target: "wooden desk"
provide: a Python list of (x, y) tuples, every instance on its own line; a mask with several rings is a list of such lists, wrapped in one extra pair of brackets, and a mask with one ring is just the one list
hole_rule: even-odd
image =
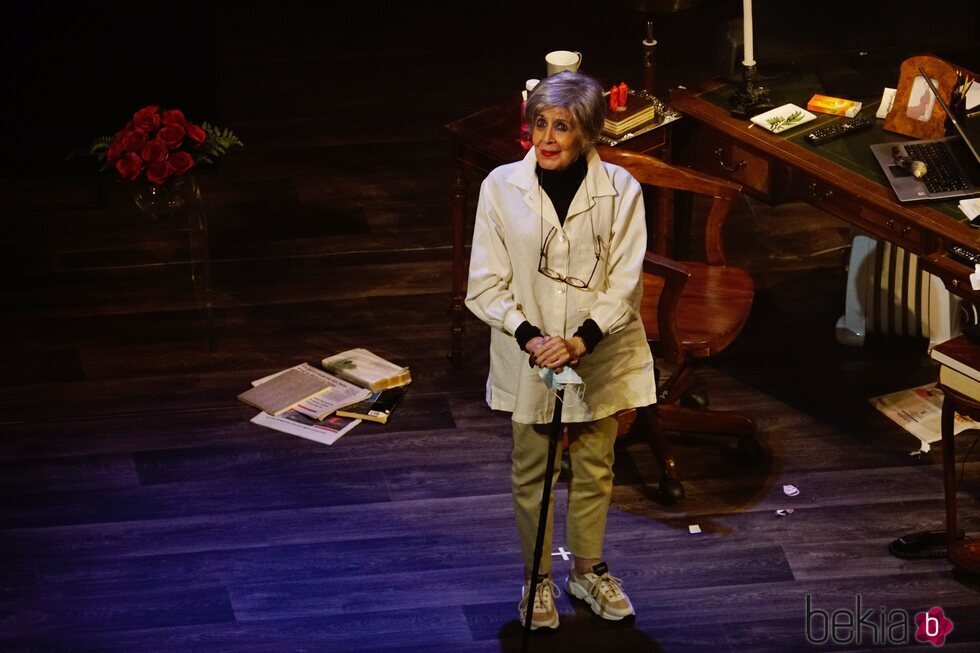
[[(452, 236), (452, 294), (450, 310), (452, 346), (449, 359), (456, 368), (460, 366), (465, 308), (464, 304), (468, 264), (465, 238), (467, 215), (467, 174), (472, 171), (484, 175), (500, 165), (522, 159), (526, 154), (519, 141), (521, 96), (513, 97), (446, 125), (452, 142), (453, 155), (457, 163), (457, 173), (452, 183), (451, 213), (450, 217)], [(651, 154), (668, 161), (670, 157), (670, 125), (647, 132), (625, 142), (619, 146), (638, 152)], [(669, 216), (673, 209), (667, 197), (657, 197), (656, 233), (652, 240), (662, 249), (669, 238), (670, 219), (658, 219)]]
[[(730, 116), (724, 102), (732, 87), (711, 82), (695, 90), (676, 90), (670, 94), (670, 105), (685, 115), (686, 132), (675, 131), (674, 158), (705, 172), (741, 183), (747, 192), (774, 204), (791, 198), (806, 201), (846, 221), (862, 231), (902, 247), (919, 256), (919, 267), (941, 278), (950, 291), (976, 303), (980, 298), (980, 293), (972, 290), (968, 277), (974, 270), (947, 257), (946, 251), (957, 243), (980, 252), (980, 231), (970, 227), (955, 202), (902, 204), (898, 202), (869, 149), (871, 143), (903, 140), (903, 136), (881, 130), (882, 121), (874, 119), (876, 105), (865, 108), (860, 115), (877, 121), (873, 128), (814, 148), (804, 142), (802, 135), (838, 118), (825, 115), (782, 136)], [(942, 413), (943, 462), (949, 558), (957, 567), (980, 572), (980, 540), (956, 540), (955, 466), (953, 434), (953, 411), (980, 418), (980, 401), (943, 387), (946, 393)], [(803, 107), (812, 94), (823, 90), (816, 79), (770, 88), (776, 106), (791, 102)]]
[[(881, 130), (881, 121), (874, 118), (877, 102), (860, 113), (876, 122), (873, 128), (814, 148), (802, 141), (803, 134), (838, 118), (818, 113), (818, 119), (782, 134), (773, 134), (742, 119), (731, 118), (724, 104), (733, 89), (730, 85), (710, 82), (696, 89), (671, 91), (668, 103), (688, 119), (681, 122), (687, 129), (674, 135), (674, 159), (714, 175), (741, 183), (748, 193), (772, 203), (793, 199), (804, 200), (840, 218), (868, 234), (896, 244), (919, 256), (920, 268), (941, 278), (950, 291), (971, 301), (980, 301), (980, 294), (972, 290), (968, 278), (973, 270), (949, 258), (945, 252), (956, 243), (980, 252), (980, 231), (970, 226), (954, 202), (899, 204), (869, 149), (870, 143), (903, 140), (903, 136)], [(816, 77), (797, 76), (784, 83), (770, 82), (773, 103), (779, 105), (790, 102), (804, 107), (812, 94), (823, 90)]]

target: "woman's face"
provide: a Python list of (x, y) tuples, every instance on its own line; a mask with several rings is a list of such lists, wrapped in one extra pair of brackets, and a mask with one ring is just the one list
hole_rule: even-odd
[(582, 135), (570, 110), (560, 107), (553, 107), (542, 110), (535, 119), (532, 132), (532, 139), (538, 164), (544, 169), (553, 171), (564, 169), (574, 162), (581, 153)]

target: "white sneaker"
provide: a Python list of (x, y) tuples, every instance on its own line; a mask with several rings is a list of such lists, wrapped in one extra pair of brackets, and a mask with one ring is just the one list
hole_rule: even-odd
[[(539, 579), (536, 587), (534, 604), (531, 623), (531, 631), (544, 627), (556, 630), (559, 624), (559, 617), (554, 598), (560, 595), (560, 591), (548, 575)], [(520, 622), (523, 627), (525, 620), (530, 582), (526, 582), (522, 588), (522, 598), (519, 604), (519, 612)]]
[(609, 575), (607, 566), (603, 561), (593, 567), (591, 571), (585, 574), (578, 574), (573, 568), (569, 573), (566, 583), (566, 589), (572, 595), (588, 603), (595, 614), (606, 620), (620, 620), (635, 613), (630, 600), (621, 587), (622, 580)]

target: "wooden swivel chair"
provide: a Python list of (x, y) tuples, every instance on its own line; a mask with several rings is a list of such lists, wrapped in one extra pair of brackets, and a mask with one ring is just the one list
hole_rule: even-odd
[[(660, 195), (672, 190), (686, 191), (710, 199), (705, 236), (705, 261), (675, 261), (663, 255), (648, 251), (644, 264), (644, 291), (641, 314), (648, 340), (656, 356), (676, 371), (658, 387), (658, 403), (638, 413), (634, 427), (647, 431), (662, 460), (664, 475), (659, 484), (660, 500), (671, 504), (684, 496), (684, 489), (677, 476), (676, 462), (664, 435), (666, 431), (708, 433), (739, 437), (738, 450), (741, 458), (751, 462), (761, 453), (755, 437), (755, 425), (749, 417), (733, 411), (718, 411), (685, 405), (696, 380), (693, 369), (695, 361), (715, 356), (729, 346), (741, 331), (749, 316), (753, 300), (754, 283), (747, 271), (727, 265), (721, 237), (722, 228), (733, 201), (742, 189), (739, 185), (685, 168), (674, 167), (652, 157), (619, 149), (599, 146), (600, 159), (623, 166), (645, 187)], [(620, 418), (621, 425), (626, 426), (632, 420)]]

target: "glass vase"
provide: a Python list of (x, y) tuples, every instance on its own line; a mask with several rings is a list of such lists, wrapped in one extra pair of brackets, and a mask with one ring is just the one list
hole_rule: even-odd
[(138, 181), (134, 183), (132, 194), (135, 203), (142, 212), (155, 218), (162, 218), (174, 216), (187, 209), (197, 193), (197, 185), (193, 175), (187, 174), (179, 176), (172, 177), (162, 184), (156, 185), (144, 180)]

